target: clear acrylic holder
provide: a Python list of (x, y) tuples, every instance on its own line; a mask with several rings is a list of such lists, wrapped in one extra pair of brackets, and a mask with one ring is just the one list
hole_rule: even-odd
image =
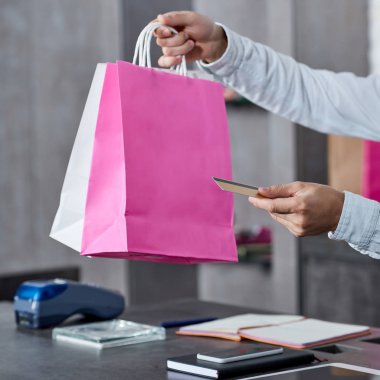
[(57, 341), (75, 344), (100, 349), (154, 341), (166, 339), (166, 333), (164, 328), (142, 324), (125, 320), (115, 319), (115, 320), (91, 323), (73, 326), (53, 328), (52, 338)]

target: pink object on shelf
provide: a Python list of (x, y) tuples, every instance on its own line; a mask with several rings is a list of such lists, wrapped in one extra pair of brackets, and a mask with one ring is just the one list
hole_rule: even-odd
[(368, 141), (364, 141), (364, 156), (363, 175), (362, 192), (365, 197), (378, 201), (380, 201), (380, 142)]
[(271, 244), (272, 240), (272, 233), (270, 228), (263, 226), (258, 226), (249, 230), (243, 230), (236, 234), (236, 241), (237, 245), (252, 244)]

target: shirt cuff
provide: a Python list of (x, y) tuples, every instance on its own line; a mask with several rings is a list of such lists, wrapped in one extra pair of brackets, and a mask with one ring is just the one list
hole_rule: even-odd
[(360, 249), (359, 247), (353, 244), (349, 243), (350, 246), (356, 250), (364, 255), (368, 255), (370, 257), (374, 259), (380, 260), (380, 254), (367, 250)]
[(226, 77), (230, 75), (241, 65), (243, 57), (244, 55), (240, 53), (244, 50), (244, 46), (241, 39), (241, 36), (220, 23), (215, 23), (223, 28), (227, 37), (227, 47), (225, 51), (221, 57), (217, 60), (208, 64), (203, 61), (197, 61), (198, 66), (202, 69), (215, 75), (219, 77)]
[(360, 251), (366, 251), (370, 244), (373, 236), (376, 230), (379, 217), (379, 210), (378, 203), (353, 193), (345, 191), (345, 198), (342, 212), (336, 231), (328, 233), (329, 238), (335, 240), (346, 240), (351, 246)]

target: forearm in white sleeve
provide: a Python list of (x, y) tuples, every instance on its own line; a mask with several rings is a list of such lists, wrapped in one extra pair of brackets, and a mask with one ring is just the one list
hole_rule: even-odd
[[(380, 77), (374, 75), (366, 78), (358, 77), (351, 73), (335, 73), (324, 70), (314, 70), (303, 64), (297, 63), (293, 58), (277, 53), (268, 47), (241, 36), (223, 26), (228, 40), (228, 47), (220, 59), (210, 64), (199, 62), (202, 69), (212, 73), (228, 86), (233, 88), (248, 99), (266, 109), (293, 121), (321, 132), (353, 136), (380, 141)], [(337, 240), (344, 240), (357, 250), (374, 258), (380, 258), (380, 203), (345, 191), (345, 201), (339, 224), (335, 232), (329, 232), (329, 238)]]
[(345, 197), (343, 209), (337, 229), (333, 232), (329, 232), (329, 238), (336, 240), (343, 240), (349, 243), (351, 247), (362, 253), (370, 256), (373, 258), (380, 259), (380, 203), (349, 192), (345, 192)]
[(227, 85), (258, 105), (274, 113), (321, 132), (328, 133), (353, 136), (380, 141), (380, 76), (373, 75), (366, 78), (358, 77), (351, 73), (335, 73), (324, 70), (315, 70), (303, 64), (297, 63), (293, 58), (278, 53), (268, 47), (253, 41), (234, 32), (223, 26), (227, 35), (228, 45), (224, 54), (219, 60), (210, 64), (198, 63), (203, 69), (213, 74)]

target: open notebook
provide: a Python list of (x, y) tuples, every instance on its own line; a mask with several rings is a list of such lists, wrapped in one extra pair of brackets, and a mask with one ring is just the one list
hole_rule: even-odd
[(371, 333), (369, 327), (365, 326), (353, 325), (329, 322), (315, 319), (308, 319), (302, 316), (288, 315), (243, 314), (214, 321), (182, 327), (176, 334), (182, 335), (203, 336), (214, 337), (238, 341), (244, 338), (266, 343), (296, 348), (306, 348), (352, 338)]

